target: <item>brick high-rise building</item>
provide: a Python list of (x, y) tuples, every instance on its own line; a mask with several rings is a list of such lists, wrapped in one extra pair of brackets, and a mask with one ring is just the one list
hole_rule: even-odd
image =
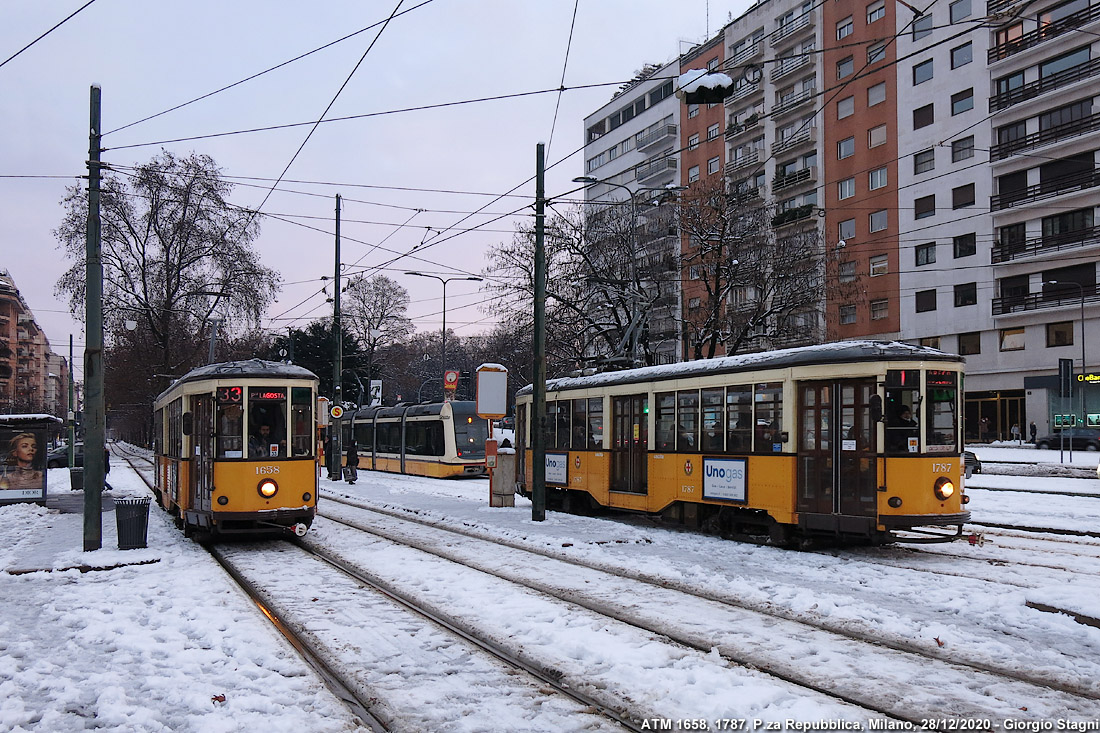
[(65, 415), (67, 407), (67, 389), (69, 374), (67, 361), (51, 351), (46, 337), (7, 271), (0, 271), (0, 411), (7, 413), (42, 413)]

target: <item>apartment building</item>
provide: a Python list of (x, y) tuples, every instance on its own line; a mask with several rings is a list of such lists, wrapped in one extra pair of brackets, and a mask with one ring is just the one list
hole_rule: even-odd
[(681, 104), (674, 94), (680, 67), (679, 59), (663, 65), (649, 65), (619, 91), (607, 104), (585, 118), (585, 177), (593, 181), (585, 190), (586, 202), (594, 204), (622, 203), (619, 215), (630, 218), (635, 225), (632, 239), (633, 255), (645, 293), (637, 296), (648, 305), (645, 322), (638, 325), (639, 334), (643, 328), (657, 363), (678, 362), (681, 351), (679, 327), (680, 290), (676, 274), (679, 237), (674, 227), (670, 228), (671, 205), (663, 196), (669, 185), (675, 186), (680, 180), (680, 126)]
[(46, 337), (7, 271), (0, 270), (0, 413), (44, 413), (64, 415), (67, 404), (68, 366), (66, 361), (51, 351)]

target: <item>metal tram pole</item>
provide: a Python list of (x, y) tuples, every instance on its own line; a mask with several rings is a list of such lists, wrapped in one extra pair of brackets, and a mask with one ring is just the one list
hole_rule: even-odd
[[(1078, 387), (1080, 394), (1080, 398), (1082, 414), (1082, 425), (1087, 427), (1087, 417), (1085, 395), (1086, 354), (1085, 339), (1085, 330), (1086, 326), (1085, 315), (1085, 290), (1083, 285), (1074, 281), (1065, 281), (1051, 280), (1043, 283), (1060, 287), (1071, 286), (1078, 288), (1080, 300), (1081, 342), (1081, 376)], [(1070, 460), (1072, 464), (1072, 433), (1071, 431), (1070, 450)]]
[(104, 457), (105, 439), (102, 294), (103, 278), (100, 207), (101, 139), (101, 87), (93, 84), (90, 89), (90, 107), (88, 212), (86, 234), (86, 342), (84, 359), (85, 373), (85, 425), (83, 487), (84, 491), (83, 522), (83, 551), (99, 550), (102, 545), (102, 494), (105, 475)]
[(545, 167), (545, 145), (539, 142), (536, 153), (535, 240), (534, 267), (534, 335), (533, 354), (534, 358), (533, 397), (530, 424), (532, 439), (532, 521), (544, 521), (546, 512), (545, 461), (546, 377), (545, 332), (546, 268), (544, 240), (545, 228), (545, 193), (544, 189)]
[[(449, 282), (458, 280), (477, 281), (483, 281), (483, 278), (475, 276), (451, 277), (446, 278), (439, 276), (417, 271), (406, 271), (404, 274), (435, 279), (442, 283), (442, 361), (441, 368), (445, 373), (447, 369), (446, 328), (446, 286)], [(444, 384), (443, 391), (443, 400), (446, 401), (446, 388)]]
[[(342, 406), (342, 333), (340, 303), (341, 287), (341, 274), (340, 251), (341, 246), (340, 231), (341, 196), (337, 193), (335, 216), (335, 256), (333, 329), (334, 343), (333, 406)], [(330, 480), (340, 480), (342, 447), (341, 421), (339, 417), (334, 417), (331, 423), (331, 432), (329, 444), (333, 454), (328, 461)]]

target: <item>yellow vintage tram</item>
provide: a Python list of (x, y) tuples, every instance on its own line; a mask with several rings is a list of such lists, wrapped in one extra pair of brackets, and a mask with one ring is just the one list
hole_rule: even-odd
[(315, 515), (317, 494), (316, 421), (317, 377), (302, 367), (255, 359), (207, 365), (188, 372), (158, 397), (154, 407), (156, 470), (155, 492), (162, 507), (176, 517), (177, 524), (189, 535), (198, 534), (214, 537), (247, 534), (305, 534)]
[[(970, 512), (963, 511), (960, 410), (963, 358), (940, 351), (896, 342), (852, 341), (550, 380), (548, 384), (545, 428), (547, 505), (570, 509), (596, 506), (645, 512), (731, 536), (762, 538), (777, 544), (825, 538), (839, 542), (946, 541), (959, 537)], [(520, 494), (531, 495), (531, 386), (517, 396), (517, 483)]]

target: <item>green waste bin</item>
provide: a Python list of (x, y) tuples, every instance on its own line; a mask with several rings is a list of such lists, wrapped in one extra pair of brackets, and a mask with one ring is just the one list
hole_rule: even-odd
[(118, 548), (122, 550), (147, 548), (147, 535), (150, 500), (147, 496), (143, 498), (123, 498), (115, 500), (116, 525), (118, 540)]

